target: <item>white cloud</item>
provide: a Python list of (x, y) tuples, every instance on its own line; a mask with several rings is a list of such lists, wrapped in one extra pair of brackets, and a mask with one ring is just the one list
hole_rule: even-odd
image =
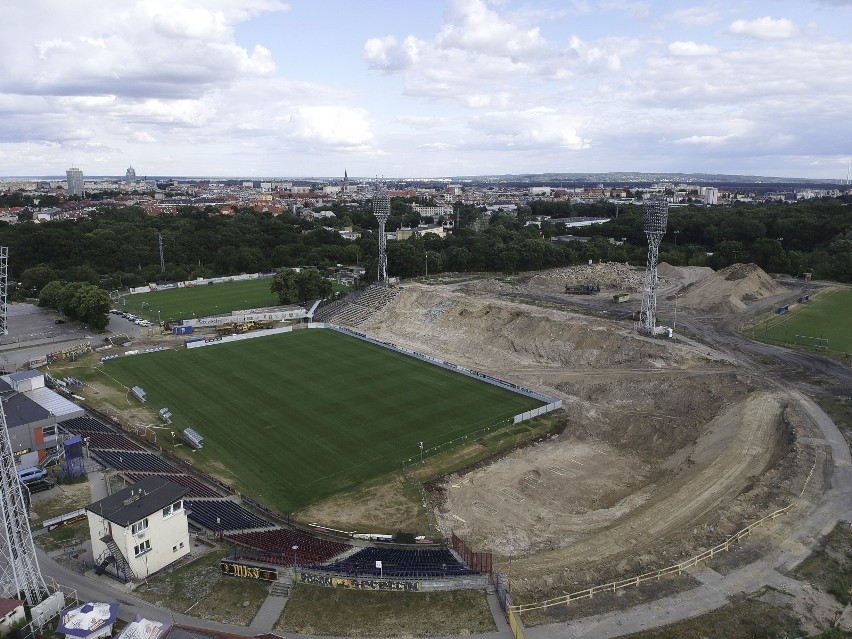
[(741, 19), (736, 20), (728, 27), (728, 32), (732, 34), (763, 40), (785, 39), (791, 37), (795, 31), (795, 25), (788, 19), (784, 18), (776, 19), (767, 16), (748, 21)]
[(668, 44), (668, 49), (670, 54), (676, 56), (685, 56), (689, 57), (698, 56), (706, 56), (718, 54), (718, 50), (715, 46), (698, 44), (691, 41), (679, 41)]
[(445, 18), (445, 24), (434, 40), (440, 48), (454, 48), (509, 57), (543, 53), (548, 46), (538, 27), (524, 28), (505, 19), (496, 12), (488, 8), (483, 0), (453, 0)]
[(586, 148), (590, 145), (590, 141), (582, 138), (577, 132), (575, 119), (552, 108), (536, 107), (521, 111), (490, 112), (476, 116), (470, 122), (471, 128), (485, 134), (489, 139), (489, 144), (499, 144), (509, 147), (563, 147), (576, 150)]
[(418, 150), (438, 152), (441, 152), (449, 150), (453, 148), (452, 145), (446, 143), (440, 142), (433, 143), (427, 143), (419, 145), (416, 147)]
[(198, 95), (211, 86), (230, 82), (243, 75), (267, 76), (276, 69), (270, 52), (260, 45), (250, 50), (237, 44), (234, 38), (234, 26), (258, 11), (285, 11), (286, 5), (265, 0), (211, 0), (207, 2), (200, 0), (138, 0), (105, 8), (96, 0), (80, 0), (72, 5), (34, 0), (16, 7), (10, 19), (27, 27), (19, 30), (9, 29), (0, 42), (0, 91), (45, 95), (95, 95), (182, 97)]
[(303, 106), (294, 108), (290, 116), (290, 136), (303, 141), (325, 145), (343, 146), (349, 148), (363, 148), (369, 145), (373, 139), (366, 113), (360, 109), (325, 105), (320, 106)]
[(437, 116), (425, 116), (401, 115), (396, 117), (396, 120), (413, 128), (422, 129), (432, 129), (449, 123), (450, 119), (445, 117)]
[(677, 10), (668, 16), (668, 20), (689, 26), (708, 26), (719, 20), (719, 13), (717, 9), (711, 7), (699, 6)]
[(693, 135), (688, 137), (674, 140), (674, 144), (714, 145), (720, 145), (735, 139), (735, 135)]
[(419, 43), (416, 38), (409, 36), (400, 45), (394, 36), (386, 36), (382, 38), (371, 38), (364, 44), (363, 57), (368, 63), (371, 69), (387, 72), (393, 72), (405, 69), (412, 65), (418, 58)]
[(148, 144), (156, 143), (157, 141), (152, 135), (146, 132), (134, 132), (131, 136), (132, 140), (137, 143)]

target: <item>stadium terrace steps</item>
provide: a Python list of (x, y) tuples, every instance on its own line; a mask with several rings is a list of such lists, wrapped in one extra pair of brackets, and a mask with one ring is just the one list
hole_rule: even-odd
[(81, 435), (91, 433), (97, 433), (112, 434), (116, 432), (113, 428), (98, 421), (88, 416), (84, 416), (62, 421), (60, 425), (66, 431)]
[[(241, 552), (241, 556), (257, 561), (289, 566), (293, 565), (294, 558), (298, 563), (326, 562), (353, 548), (347, 543), (322, 539), (300, 531), (282, 528), (271, 530), (236, 533), (226, 533), (225, 538), (230, 541), (257, 551), (257, 553)], [(299, 546), (294, 554), (293, 546)]]
[[(367, 576), (412, 577), (445, 577), (478, 574), (478, 572), (467, 567), (447, 548), (435, 549), (421, 549), (374, 547), (367, 547), (343, 559), (339, 559), (327, 565), (315, 565), (310, 567), (317, 570)], [(377, 562), (381, 562), (382, 568), (377, 567)]]
[(353, 327), (357, 327), (364, 323), (380, 312), (398, 296), (400, 289), (397, 287), (390, 287), (378, 285), (373, 285), (361, 291), (350, 295), (341, 300), (337, 300), (322, 307), (314, 314), (314, 320), (320, 322), (328, 322)]
[(239, 505), (226, 499), (190, 500), (185, 498), (184, 503), (189, 519), (201, 526), (215, 533), (227, 531), (243, 531), (253, 529), (270, 527), (272, 524)]

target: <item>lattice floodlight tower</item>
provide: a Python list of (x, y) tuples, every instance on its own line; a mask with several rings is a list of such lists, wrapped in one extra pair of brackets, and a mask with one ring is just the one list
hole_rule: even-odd
[(379, 223), (379, 244), (378, 267), (378, 282), (383, 285), (388, 285), (386, 242), (386, 237), (385, 226), (390, 214), (390, 201), (387, 189), (384, 183), (378, 182), (375, 188), (373, 202), (373, 212)]
[(0, 403), (0, 522), (2, 526), (0, 533), (0, 596), (15, 599), (22, 596), (30, 606), (34, 606), (47, 598), (50, 594), (40, 571), (36, 556), (21, 486), (18, 479), (13, 452), (1, 400)]
[(7, 315), (8, 261), (8, 247), (0, 247), (0, 335), (8, 335)]
[(663, 198), (655, 198), (645, 202), (643, 221), (644, 230), (648, 240), (648, 255), (640, 316), (637, 325), (638, 330), (651, 334), (655, 334), (657, 305), (656, 298), (656, 292), (658, 280), (657, 271), (659, 247), (667, 226), (668, 206), (667, 201)]

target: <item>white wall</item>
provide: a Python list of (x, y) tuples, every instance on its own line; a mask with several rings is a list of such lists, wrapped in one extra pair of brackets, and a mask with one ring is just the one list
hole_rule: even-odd
[[(190, 553), (190, 545), (187, 516), (185, 508), (165, 518), (160, 510), (148, 515), (149, 524), (147, 529), (137, 536), (131, 533), (132, 524), (125, 528), (112, 523), (112, 535), (136, 577), (142, 579)], [(109, 522), (87, 510), (92, 546), (93, 557), (96, 562), (107, 547), (100, 539), (109, 529)], [(134, 547), (150, 539), (151, 550), (138, 557), (134, 557)]]

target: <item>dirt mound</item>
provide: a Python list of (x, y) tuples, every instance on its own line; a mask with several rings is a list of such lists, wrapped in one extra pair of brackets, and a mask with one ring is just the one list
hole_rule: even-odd
[(748, 303), (774, 296), (784, 291), (783, 287), (776, 283), (768, 274), (755, 264), (733, 264), (687, 287), (681, 300), (683, 306), (699, 310), (723, 313), (728, 312), (743, 312), (747, 307)]
[(658, 265), (658, 277), (672, 282), (678, 282), (684, 286), (694, 283), (712, 275), (716, 272), (711, 267), (685, 266), (673, 266), (665, 262), (663, 262)]
[(601, 288), (629, 292), (642, 291), (644, 284), (644, 269), (631, 266), (625, 263), (607, 262), (548, 270), (532, 276), (529, 283), (533, 285), (548, 288), (553, 286), (560, 288), (566, 285), (577, 285), (589, 283), (597, 283)]
[(379, 318), (360, 327), (365, 333), (482, 371), (505, 371), (514, 369), (562, 366), (600, 368), (620, 367), (650, 369), (679, 368), (699, 366), (708, 362), (689, 347), (639, 336), (621, 323), (452, 291), (443, 287), (408, 285)]

